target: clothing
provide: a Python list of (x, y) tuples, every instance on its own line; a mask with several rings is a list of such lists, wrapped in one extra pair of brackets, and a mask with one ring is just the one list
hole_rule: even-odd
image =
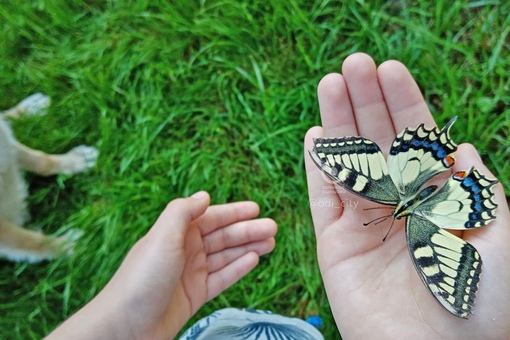
[(320, 332), (310, 324), (300, 319), (286, 317), (266, 311), (231, 308), (227, 308), (218, 311), (198, 321), (181, 336), (179, 340), (290, 340), (322, 340), (324, 339)]

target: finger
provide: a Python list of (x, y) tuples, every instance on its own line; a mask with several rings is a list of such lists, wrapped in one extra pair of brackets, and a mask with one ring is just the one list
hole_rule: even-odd
[(340, 137), (350, 135), (357, 135), (356, 124), (348, 93), (346, 84), (342, 75), (335, 73), (327, 75), (320, 80), (318, 87), (318, 98), (322, 124), (325, 137)]
[(193, 220), (204, 214), (210, 202), (210, 198), (207, 192), (201, 191), (187, 198), (180, 198), (172, 200), (158, 218), (154, 225), (150, 230), (148, 235), (152, 235), (157, 234), (158, 238), (170, 237), (176, 240), (174, 244), (184, 244), (184, 237), (187, 229)]
[(347, 86), (351, 103), (353, 107), (358, 131), (360, 135), (371, 139), (382, 147), (390, 146), (395, 136), (395, 132), (384, 99), (378, 80), (376, 64), (370, 56), (362, 53), (356, 53), (346, 58), (343, 64), (342, 69)]
[(210, 254), (240, 245), (262, 240), (275, 236), (277, 231), (277, 225), (272, 219), (266, 218), (238, 222), (223, 228), (220, 228), (203, 237), (204, 246), (206, 254)]
[(256, 252), (260, 256), (261, 256), (270, 252), (275, 248), (275, 242), (274, 238), (269, 238), (264, 240), (260, 241), (253, 242), (232, 248), (226, 249), (222, 251), (212, 254), (207, 257), (208, 272), (210, 273), (215, 272), (223, 268), (239, 258), (250, 252)]
[(249, 252), (220, 270), (209, 275), (207, 282), (207, 301), (212, 299), (231, 286), (247, 274), (258, 264), (259, 258), (256, 252)]
[(393, 122), (394, 130), (398, 133), (407, 127), (413, 127), (423, 123), (429, 127), (436, 126), (434, 120), (417, 84), (408, 70), (402, 63), (394, 60), (390, 60), (381, 64), (377, 70), (379, 82), (391, 117)]
[(244, 202), (239, 202), (224, 204), (210, 206), (207, 210), (205, 214), (195, 221), (203, 236), (213, 232), (218, 229), (229, 225), (239, 221), (247, 220), (257, 217), (260, 211), (259, 207), (256, 202), (248, 201), (242, 201)]
[[(309, 197), (309, 203), (315, 228), (318, 235), (322, 233), (323, 229), (333, 221), (337, 220), (342, 215), (343, 211), (340, 200), (337, 190), (337, 186), (333, 184), (331, 180), (327, 178), (313, 161), (308, 152), (313, 149), (313, 138), (317, 138), (322, 137), (322, 128), (318, 127), (313, 127), (306, 134), (304, 142), (304, 153), (306, 173)], [(319, 204), (322, 202), (331, 202), (331, 204)], [(340, 207), (337, 209), (332, 209), (332, 207)]]
[(472, 144), (468, 143), (463, 143), (459, 145), (455, 155), (455, 163), (453, 167), (454, 171), (458, 171), (467, 170), (473, 167), (479, 170), (483, 174), (494, 179), (495, 177), (485, 165), (482, 160), (476, 149)]

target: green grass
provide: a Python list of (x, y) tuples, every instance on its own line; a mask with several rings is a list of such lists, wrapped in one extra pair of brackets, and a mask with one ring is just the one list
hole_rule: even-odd
[(49, 152), (62, 152), (81, 143), (97, 146), (101, 153), (97, 167), (84, 175), (46, 178), (28, 176), (31, 187), (30, 204), (34, 225), (50, 233), (62, 233), (73, 227), (85, 231), (73, 258), (34, 265), (0, 262), (0, 339), (40, 338), (94, 296), (105, 285), (132, 244), (147, 231), (167, 201), (202, 189), (210, 191), (213, 203), (250, 199), (260, 203), (262, 215), (274, 218), (280, 224), (276, 251), (263, 258), (258, 268), (218, 298), (206, 305), (195, 319), (227, 306), (267, 309), (302, 318), (316, 313), (324, 318), (326, 339), (339, 339), (318, 271), (303, 165), (302, 139), (308, 127), (320, 123), (315, 88), (322, 75), (340, 70), (343, 59), (352, 52), (367, 51), (378, 63), (394, 57), (407, 65), (418, 82), (431, 109), (441, 126), (452, 115), (460, 116), (452, 132), (457, 142), (472, 142), (510, 195), (510, 112), (509, 47), (510, 7), (506, 1), (438, 1), (436, 6), (425, 0), (407, 1), (319, 1), (294, 0), (270, 3), (265, 1), (77, 1), (51, 0), (43, 1), (3, 1), (0, 10), (0, 108), (7, 108), (31, 93), (43, 92), (51, 96), (54, 102), (47, 116), (29, 118), (13, 124), (19, 141)]

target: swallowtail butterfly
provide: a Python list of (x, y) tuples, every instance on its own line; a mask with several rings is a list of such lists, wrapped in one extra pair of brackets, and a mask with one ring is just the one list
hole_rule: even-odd
[(440, 189), (435, 185), (425, 185), (432, 177), (452, 167), (454, 163), (453, 154), (458, 147), (450, 138), (449, 131), (456, 118), (455, 116), (443, 129), (425, 127), (422, 123), (416, 128), (406, 128), (394, 139), (386, 162), (379, 146), (369, 139), (361, 137), (323, 138), (314, 138), (314, 146), (310, 154), (317, 166), (336, 183), (344, 188), (369, 200), (386, 205), (396, 206), (391, 215), (396, 219), (406, 217), (406, 238), (412, 261), (422, 281), (441, 305), (454, 315), (461, 318), (467, 318), (472, 312), (481, 272), (482, 260), (476, 249), (470, 244), (442, 229), (464, 230), (482, 227), (495, 219), (496, 204), (493, 199), (493, 186), (498, 182), (487, 178), (474, 169), (454, 172)]

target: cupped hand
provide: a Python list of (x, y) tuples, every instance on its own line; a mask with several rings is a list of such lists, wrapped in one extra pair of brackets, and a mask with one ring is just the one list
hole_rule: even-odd
[[(477, 248), (483, 260), (483, 270), (474, 313), (468, 320), (460, 319), (452, 315), (439, 304), (422, 283), (414, 267), (407, 247), (403, 221), (396, 221), (386, 241), (382, 240), (392, 222), (362, 226), (377, 217), (391, 213), (391, 209), (363, 210), (379, 206), (332, 184), (315, 165), (308, 154), (313, 147), (313, 138), (322, 137), (363, 136), (375, 141), (386, 154), (395, 136), (406, 127), (415, 127), (422, 123), (430, 127), (436, 125), (418, 87), (406, 67), (396, 61), (386, 61), (377, 68), (370, 56), (360, 53), (349, 56), (343, 63), (342, 74), (329, 74), (319, 83), (318, 92), (322, 126), (310, 128), (305, 138), (305, 157), (311, 210), (316, 232), (318, 259), (328, 297), (338, 328), (344, 339), (504, 339), (510, 336), (510, 238), (510, 214), (501, 183), (494, 187), (495, 200), (498, 205), (497, 219), (484, 228), (456, 233)], [(484, 165), (474, 147), (469, 144), (461, 144), (455, 154), (457, 160), (453, 170), (467, 170), (473, 166), (488, 178), (495, 178)], [(455, 124), (449, 133), (455, 142)]]
[(115, 275), (97, 297), (55, 331), (52, 336), (73, 334), (72, 328), (88, 328), (82, 335), (86, 338), (103, 338), (134, 339), (171, 339), (204, 303), (212, 299), (250, 272), (257, 264), (260, 256), (273, 250), (275, 245), (274, 236), (277, 230), (276, 222), (268, 218), (254, 219), (259, 213), (258, 204), (249, 201), (209, 206), (210, 200), (208, 193), (200, 192), (191, 197), (173, 200), (168, 205), (149, 232), (133, 246)]

